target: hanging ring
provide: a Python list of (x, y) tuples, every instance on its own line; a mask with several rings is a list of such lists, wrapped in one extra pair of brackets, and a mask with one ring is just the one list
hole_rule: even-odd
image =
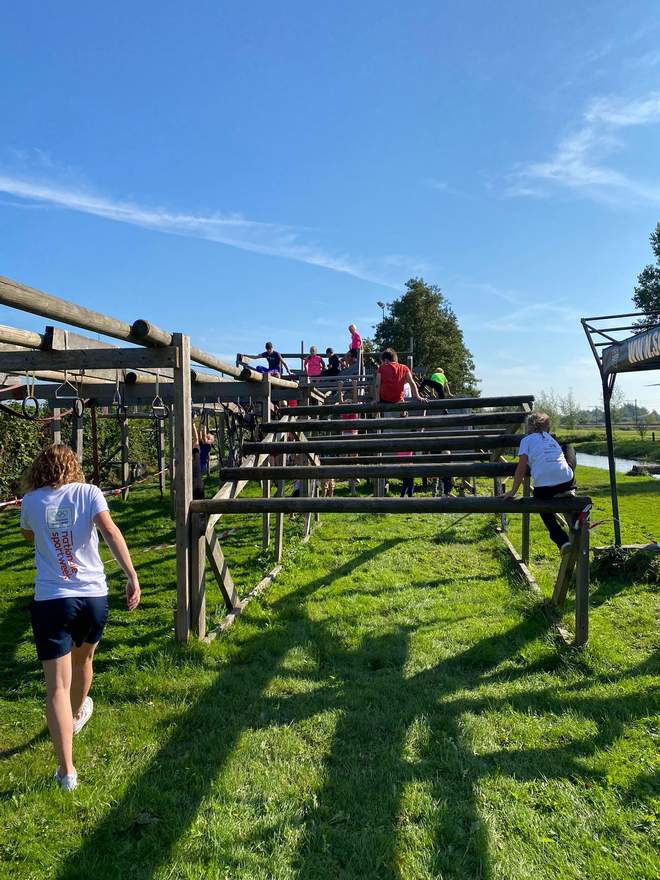
[(39, 412), (39, 405), (38, 401), (34, 395), (30, 394), (23, 399), (21, 404), (22, 412), (25, 418), (32, 421), (37, 419)]
[(124, 424), (127, 420), (128, 413), (127, 408), (122, 402), (116, 405), (115, 411), (115, 415), (117, 420), (120, 424)]

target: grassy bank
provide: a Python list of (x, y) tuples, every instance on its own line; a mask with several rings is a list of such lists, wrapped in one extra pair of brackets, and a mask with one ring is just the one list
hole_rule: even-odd
[[(486, 517), (326, 516), (308, 546), (299, 544), (300, 523), (290, 523), (285, 572), (229, 633), (210, 646), (178, 648), (173, 644), (173, 532), (166, 506), (151, 490), (141, 490), (126, 504), (114, 503), (115, 512), (134, 549), (144, 591), (143, 605), (135, 616), (122, 610), (117, 569), (111, 565), (112, 618), (98, 656), (94, 718), (75, 743), (82, 786), (68, 798), (53, 788), (51, 750), (44, 731), (41, 676), (28, 633), (32, 556), (18, 535), (16, 513), (0, 517), (0, 684), (1, 800), (0, 875), (4, 878), (249, 878), (508, 878), (649, 878), (657, 876), (657, 851), (654, 847), (657, 740), (657, 667), (654, 663), (654, 597), (643, 583), (594, 583), (591, 644), (580, 656), (556, 646), (544, 616), (514, 574)], [(260, 518), (223, 521), (229, 564), (243, 590), (254, 583), (270, 562), (260, 549)], [(659, 484), (644, 478), (627, 482), (621, 498), (624, 533), (629, 541), (660, 526)], [(535, 521), (532, 549), (545, 589), (555, 560)], [(581, 470), (581, 487), (593, 492), (598, 511), (606, 512), (602, 472)]]

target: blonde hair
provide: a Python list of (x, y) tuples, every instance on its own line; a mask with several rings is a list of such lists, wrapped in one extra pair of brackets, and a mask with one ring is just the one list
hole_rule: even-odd
[(541, 412), (531, 412), (527, 418), (526, 425), (527, 433), (544, 432), (550, 432), (550, 419), (547, 413)]
[(47, 485), (56, 488), (69, 483), (79, 482), (84, 483), (85, 477), (77, 457), (71, 448), (63, 444), (53, 444), (44, 448), (36, 457), (24, 477), (24, 491), (29, 492)]

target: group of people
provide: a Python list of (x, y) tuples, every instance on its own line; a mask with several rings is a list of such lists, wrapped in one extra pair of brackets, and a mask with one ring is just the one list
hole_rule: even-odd
[[(93, 674), (93, 659), (108, 617), (108, 588), (98, 546), (98, 530), (126, 576), (126, 603), (131, 612), (139, 606), (141, 593), (138, 577), (122, 533), (113, 521), (103, 491), (87, 483), (76, 454), (66, 445), (54, 444), (42, 449), (26, 475), (20, 525), (24, 538), (34, 545), (36, 572), (31, 617), (37, 655), (43, 666), (47, 691), (47, 721), (57, 760), (54, 777), (62, 791), (74, 790), (79, 782), (73, 759), (73, 737), (80, 732), (92, 716), (94, 705), (89, 695)], [(527, 432), (519, 446), (519, 459), (511, 488), (503, 497), (514, 498), (529, 469), (534, 486), (534, 496), (543, 499), (575, 494), (575, 457), (570, 448), (562, 448), (550, 433), (549, 417), (544, 413), (534, 412), (527, 417)], [(410, 398), (424, 401), (409, 366), (399, 363), (395, 350), (383, 350), (376, 380), (376, 400), (395, 404)], [(203, 493), (201, 478), (214, 437), (204, 430), (195, 434), (193, 451), (196, 491)], [(562, 553), (570, 546), (570, 538), (553, 513), (541, 515), (550, 536)], [(433, 378), (447, 394), (451, 394), (442, 370), (436, 370)], [(402, 494), (413, 495), (412, 477), (404, 481)], [(357, 416), (347, 413), (347, 433), (357, 433), (348, 420)], [(332, 495), (334, 484), (323, 487), (326, 495)]]
[[(308, 377), (337, 376), (343, 371), (352, 367), (359, 362), (360, 354), (362, 347), (362, 340), (355, 324), (351, 324), (347, 327), (350, 334), (350, 342), (347, 352), (342, 356), (337, 355), (331, 347), (325, 349), (325, 359), (319, 354), (316, 346), (311, 346), (309, 354), (303, 360), (303, 370)], [(238, 362), (242, 363), (244, 358), (257, 359), (266, 359), (268, 367), (258, 365), (255, 369), (259, 372), (267, 373), (274, 376), (294, 375), (283, 357), (274, 347), (272, 342), (266, 342), (264, 351), (257, 355), (239, 355)]]

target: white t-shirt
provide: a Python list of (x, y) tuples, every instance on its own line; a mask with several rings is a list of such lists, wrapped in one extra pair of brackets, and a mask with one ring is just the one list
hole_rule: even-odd
[(525, 436), (520, 443), (519, 455), (526, 454), (529, 460), (529, 465), (534, 486), (555, 486), (572, 480), (573, 472), (567, 463), (561, 448), (555, 439), (547, 432), (535, 432)]
[(109, 510), (106, 500), (98, 486), (76, 482), (56, 488), (45, 486), (28, 493), (23, 498), (21, 508), (21, 528), (32, 531), (35, 537), (35, 561), (37, 572), (35, 583), (35, 602), (59, 598), (102, 597), (108, 593), (103, 564), (98, 551), (98, 535), (93, 520), (99, 513)]

